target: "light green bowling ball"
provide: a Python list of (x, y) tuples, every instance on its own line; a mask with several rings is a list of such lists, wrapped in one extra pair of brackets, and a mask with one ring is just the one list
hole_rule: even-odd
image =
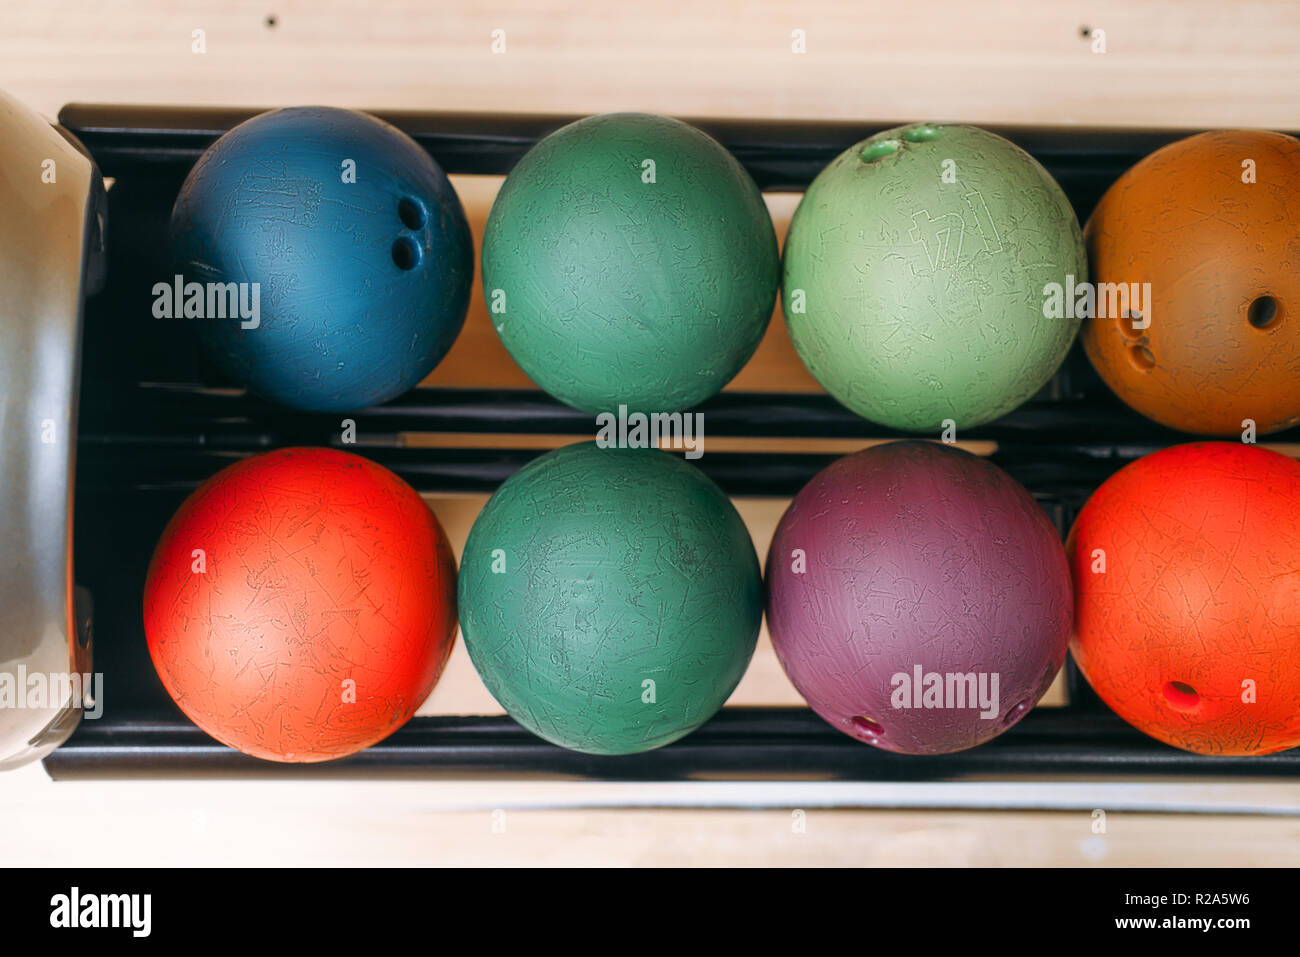
[(829, 393), (854, 412), (885, 426), (919, 432), (939, 432), (950, 418), (959, 430), (988, 422), (1019, 406), (1043, 387), (1061, 364), (1078, 330), (1080, 319), (1045, 317), (1046, 285), (1087, 280), (1086, 254), (1079, 223), (1062, 189), (1038, 162), (1008, 140), (979, 128), (950, 125), (911, 125), (879, 133), (840, 154), (811, 183), (792, 220), (784, 252), (783, 305), (792, 340), (807, 368)]

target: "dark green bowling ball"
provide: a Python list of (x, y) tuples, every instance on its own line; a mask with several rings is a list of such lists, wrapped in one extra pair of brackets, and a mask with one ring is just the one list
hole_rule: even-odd
[(643, 412), (684, 410), (716, 394), (745, 364), (761, 340), (773, 310), (779, 278), (778, 248), (769, 213), (753, 180), (728, 151), (701, 131), (676, 120), (647, 114), (625, 113), (591, 117), (571, 124), (542, 139), (512, 170), (494, 204), (483, 237), (483, 287), (492, 320), (506, 348), (535, 383), (567, 404), (591, 412), (614, 411), (620, 403)]
[(460, 622), (466, 647), (486, 687), (513, 718), (539, 736), (570, 749), (599, 754), (623, 754), (650, 750), (681, 738), (716, 714), (740, 680), (752, 655), (761, 622), (761, 573), (748, 531), (730, 501), (703, 473), (677, 457), (655, 449), (604, 449), (588, 442), (557, 449), (531, 462), (499, 487), (476, 520), (464, 550), (459, 581)]

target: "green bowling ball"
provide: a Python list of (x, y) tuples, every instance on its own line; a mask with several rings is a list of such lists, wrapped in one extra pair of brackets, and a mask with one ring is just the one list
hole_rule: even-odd
[(477, 518), (464, 548), (459, 579), (460, 622), (465, 645), (486, 688), (516, 721), (544, 739), (573, 750), (596, 754), (626, 754), (654, 749), (683, 737), (714, 715), (739, 683), (754, 650), (761, 620), (761, 572), (748, 531), (727, 496), (698, 469), (658, 449), (605, 449), (588, 442), (557, 449), (532, 461), (498, 488)]
[(779, 252), (770, 216), (755, 183), (732, 155), (708, 135), (678, 120), (648, 114), (622, 113), (588, 117), (550, 134), (529, 151), (508, 176), (493, 205), (483, 236), (482, 273), (488, 311), (506, 349), (537, 385), (569, 405), (590, 412), (615, 411), (620, 403), (642, 413), (686, 409), (716, 394), (742, 368), (760, 342), (773, 311), (779, 277)]
[(1045, 317), (1045, 286), (1087, 280), (1086, 254), (1079, 223), (1062, 189), (1036, 160), (1006, 139), (972, 126), (912, 125), (879, 133), (841, 153), (812, 182), (792, 219), (784, 254), (783, 307), (791, 337), (806, 367), (831, 395), (859, 415), (895, 429), (937, 433), (950, 418), (959, 429), (986, 423), (1017, 407), (1044, 386), (1062, 362), (1078, 330), (1080, 319)]

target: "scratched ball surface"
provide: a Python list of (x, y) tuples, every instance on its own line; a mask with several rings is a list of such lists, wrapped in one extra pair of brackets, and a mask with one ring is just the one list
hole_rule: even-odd
[[(228, 131), (204, 153), (183, 183), (171, 216), (173, 262), (187, 283), (203, 284), (204, 318), (190, 318), (207, 353), (222, 371), (260, 395), (293, 408), (318, 411), (350, 411), (387, 401), (415, 386), (447, 353), (464, 323), (473, 276), (473, 250), (467, 221), (455, 192), (438, 164), (406, 134), (368, 114), (333, 108), (291, 108), (261, 114)], [(213, 284), (233, 284), (245, 297), (238, 318), (220, 318)]]
[[(1245, 130), (1207, 132), (1170, 144), (1140, 161), (1109, 189), (1089, 219), (1085, 233), (1095, 281), (1108, 287), (1105, 306), (1084, 323), (1080, 338), (1097, 372), (1126, 404), (1156, 421), (1182, 431), (1219, 436), (1239, 436), (1249, 418), (1260, 435), (1300, 423), (1300, 320), (1300, 179), (1300, 140), (1279, 133)], [(1129, 294), (1128, 307), (1119, 297), (1121, 288)]]
[(1044, 386), (1062, 362), (1078, 330), (1079, 319), (1044, 317), (1045, 285), (1086, 278), (1086, 257), (1077, 218), (1063, 192), (1042, 166), (1017, 146), (990, 132), (964, 126), (915, 125), (881, 132), (845, 151), (820, 173), (803, 196), (791, 223), (784, 254), (783, 307), (792, 340), (805, 365), (829, 393), (857, 414), (896, 429), (933, 432), (949, 418), (961, 429), (990, 421), (1017, 407)]
[(1265, 754), (1300, 746), (1300, 464), (1280, 454), (1251, 445), (1210, 442), (1176, 446), (1147, 456), (1117, 472), (1095, 492), (1078, 516), (1068, 542), (1076, 590), (1076, 618), (1071, 650), (1080, 668), (1100, 697), (1125, 720), (1154, 738), (1187, 751), (1227, 755)]
[(722, 706), (742, 677), (755, 646), (762, 616), (760, 571), (753, 544), (734, 506), (712, 481), (686, 462), (656, 449), (602, 449), (589, 442), (561, 448), (532, 461), (503, 484), (476, 519), (463, 553), (460, 583), (461, 630), (473, 663), (493, 696), (517, 722), (548, 741), (589, 754), (622, 754), (646, 751), (675, 741), (701, 725)]
[(255, 757), (286, 762), (316, 762), (350, 755), (386, 737), (409, 719), (437, 682), (453, 645), (456, 625), (454, 556), (438, 521), (417, 493), (391, 472), (360, 457), (334, 450), (295, 448), (258, 455), (225, 468), (194, 492), (177, 511), (156, 546), (145, 585), (144, 622), (149, 651), (166, 690), (190, 719), (215, 739)]
[(1045, 693), (1065, 658), (1072, 608), (1069, 570), (1060, 537), (1045, 512), (1022, 486), (994, 464), (948, 445), (898, 441), (870, 448), (834, 461), (800, 491), (780, 521), (769, 552), (766, 572), (768, 625), (777, 655), (791, 680), (813, 710), (843, 733), (886, 750), (912, 754), (949, 753), (987, 742), (1020, 720)]
[(493, 205), (483, 238), (483, 284), (493, 322), (507, 350), (536, 384), (564, 402), (589, 412), (615, 411), (620, 403), (644, 412), (681, 410), (713, 396), (738, 372), (756, 349), (773, 312), (779, 271), (778, 248), (770, 216), (753, 179), (723, 147), (701, 131), (668, 117), (631, 113), (594, 116), (568, 125), (543, 139), (513, 168)]

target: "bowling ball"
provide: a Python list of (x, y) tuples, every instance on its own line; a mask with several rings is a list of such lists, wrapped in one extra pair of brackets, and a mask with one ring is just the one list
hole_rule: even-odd
[(483, 237), (483, 284), (492, 320), (506, 348), (535, 383), (558, 399), (587, 412), (614, 411), (620, 403), (642, 412), (683, 410), (713, 396), (739, 371), (757, 347), (773, 312), (779, 269), (778, 247), (770, 217), (755, 182), (726, 150), (703, 132), (677, 120), (647, 114), (621, 113), (583, 119), (546, 136), (513, 168), (493, 205)]
[(778, 524), (767, 559), (767, 616), (773, 644), (785, 671), (811, 708), (838, 730), (882, 749), (909, 754), (935, 754), (963, 750), (994, 738), (1021, 719), (1044, 694), (1065, 659), (1072, 608), (1069, 570), (1060, 537), (1045, 512), (1022, 486), (992, 463), (950, 446), (914, 441), (879, 445), (839, 459), (814, 477), (798, 494)]
[(1197, 753), (1232, 755), (1267, 754), (1300, 745), (1300, 465), (1285, 456), (1256, 446), (1224, 443), (1194, 443), (1158, 451), (1123, 468), (1097, 490), (1079, 514), (1067, 542), (1075, 580), (1075, 624), (1071, 650), (1082, 672), (1102, 699), (1127, 722), (1167, 744)]
[(389, 471), (355, 455), (327, 449), (290, 448), (245, 459), (217, 473), (187, 499), (168, 524), (155, 549), (145, 586), (144, 621), (148, 647), (165, 689), (190, 719), (215, 739), (256, 757), (287, 762), (315, 762), (350, 755), (384, 738), (411, 717), (438, 680), (455, 641), (455, 560), (440, 524), (416, 492)]
[[(1174, 429), (1206, 435), (1240, 435), (1248, 418), (1260, 435), (1300, 423), (1300, 326), (1290, 312), (1300, 307), (1300, 141), (1279, 133), (1239, 130), (1204, 133), (1166, 146), (1135, 165), (1108, 190), (1088, 221), (1085, 234), (1099, 299), (1095, 317), (1085, 320), (1080, 338), (1096, 371), (1124, 402), (1142, 414)], [(1127, 309), (1119, 290), (1130, 293)]]
[(909, 431), (939, 431), (947, 418), (963, 429), (990, 421), (1017, 407), (1043, 387), (1063, 361), (1078, 329), (1079, 319), (1045, 318), (1044, 287), (1086, 277), (1086, 259), (1079, 225), (1065, 194), (1042, 166), (1017, 146), (990, 132), (966, 126), (914, 125), (881, 132), (841, 153), (810, 185), (792, 219), (784, 253), (783, 309), (793, 342), (806, 367), (831, 395), (856, 413), (883, 425)]
[(561, 448), (532, 461), (498, 488), (475, 522), (463, 553), (460, 586), (461, 629), (469, 654), (488, 690), (515, 720), (544, 739), (570, 749), (597, 754), (625, 754), (653, 749), (679, 739), (705, 722), (722, 706), (740, 680), (755, 647), (762, 615), (760, 570), (752, 542), (733, 505), (711, 480), (686, 462), (658, 449), (602, 449), (590, 442)]
[[(389, 400), (416, 385), (446, 354), (464, 323), (473, 275), (473, 253), (469, 228), (457, 196), (439, 165), (406, 134), (372, 116), (340, 108), (293, 108), (264, 113), (233, 128), (208, 148), (188, 175), (174, 205), (170, 227), (175, 268), (203, 297), (203, 318), (193, 318), (201, 343), (218, 369), (262, 396), (298, 410), (349, 411)], [(244, 298), (237, 316), (221, 289), (235, 288)], [(211, 284), (249, 284), (238, 288)]]

